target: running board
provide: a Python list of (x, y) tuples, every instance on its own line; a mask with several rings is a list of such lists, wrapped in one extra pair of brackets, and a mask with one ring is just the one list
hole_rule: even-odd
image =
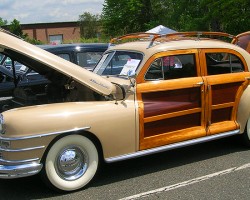
[(185, 141), (167, 145), (145, 150), (139, 151), (134, 153), (126, 154), (119, 156), (107, 158), (106, 157), (105, 162), (109, 163), (126, 160), (129, 159), (140, 157), (152, 154), (166, 151), (174, 149), (188, 146), (201, 143), (219, 139), (222, 138), (232, 136), (240, 133), (240, 132), (239, 128), (238, 130), (231, 131), (209, 136), (204, 137), (190, 140)]

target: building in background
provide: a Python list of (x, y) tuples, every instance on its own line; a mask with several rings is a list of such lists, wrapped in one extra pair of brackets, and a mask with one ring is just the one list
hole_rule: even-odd
[(78, 42), (80, 39), (80, 28), (78, 22), (56, 22), (54, 23), (46, 23), (26, 24), (21, 24), (21, 27), (24, 34), (27, 33), (29, 38), (39, 40), (43, 43), (46, 44), (54, 44), (69, 43)]

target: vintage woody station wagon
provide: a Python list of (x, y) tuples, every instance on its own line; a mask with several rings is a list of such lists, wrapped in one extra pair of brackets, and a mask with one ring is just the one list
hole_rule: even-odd
[[(56, 190), (71, 191), (81, 188), (90, 182), (96, 173), (99, 165), (102, 160), (108, 163), (132, 158), (239, 134), (249, 145), (250, 137), (250, 54), (239, 46), (215, 39), (210, 39), (210, 36), (230, 37), (226, 33), (201, 32), (178, 33), (167, 35), (162, 35), (141, 33), (128, 35), (114, 40), (112, 42), (128, 39), (126, 43), (111, 46), (104, 54), (93, 73), (25, 42), (1, 30), (0, 35), (0, 52), (34, 70), (47, 78), (49, 82), (45, 87), (43, 92), (37, 93), (28, 87), (22, 88), (17, 87), (9, 103), (8, 110), (3, 111), (0, 118), (0, 178), (17, 178), (40, 173), (46, 182)], [(240, 38), (233, 37), (236, 41)]]

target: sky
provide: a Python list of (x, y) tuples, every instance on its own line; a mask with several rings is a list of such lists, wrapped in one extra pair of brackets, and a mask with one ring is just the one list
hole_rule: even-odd
[(101, 14), (103, 6), (104, 0), (0, 0), (0, 16), (3, 20), (7, 20), (9, 25), (15, 18), (22, 24), (40, 23), (61, 22), (76, 21), (79, 19), (79, 15), (83, 14), (84, 12), (88, 12), (92, 14)]

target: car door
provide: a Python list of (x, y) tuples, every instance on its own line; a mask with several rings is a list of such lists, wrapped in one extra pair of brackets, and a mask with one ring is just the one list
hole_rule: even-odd
[(205, 85), (206, 95), (206, 109), (205, 118), (207, 126), (208, 135), (216, 134), (229, 131), (238, 129), (240, 127), (236, 121), (236, 115), (239, 102), (241, 96), (244, 90), (248, 86), (249, 82), (248, 78), (250, 77), (245, 60), (238, 52), (232, 50), (226, 49), (202, 49), (200, 54), (201, 60), (202, 69), (205, 69), (202, 72)]
[(154, 55), (148, 60), (138, 75), (137, 80), (137, 93), (140, 121), (140, 150), (146, 149), (182, 141), (196, 138), (206, 136), (206, 125), (204, 122), (205, 99), (204, 88), (204, 82), (201, 75), (198, 52), (195, 48), (190, 50), (183, 50), (163, 52)]

